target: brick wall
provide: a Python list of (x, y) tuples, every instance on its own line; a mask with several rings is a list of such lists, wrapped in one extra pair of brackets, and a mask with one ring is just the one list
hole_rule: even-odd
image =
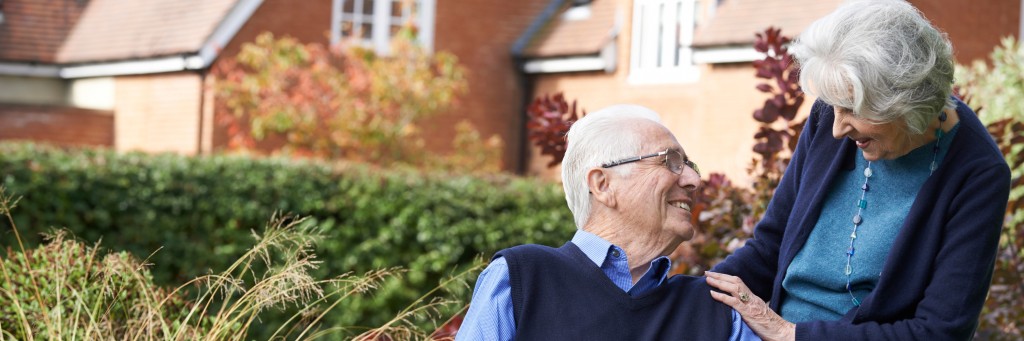
[(69, 146), (78, 145), (105, 146), (113, 146), (114, 142), (113, 128), (114, 117), (110, 111), (51, 106), (0, 104), (0, 136), (0, 140), (29, 140)]
[(434, 45), (436, 50), (448, 51), (458, 56), (459, 60), (468, 70), (468, 92), (453, 110), (438, 116), (423, 127), (428, 146), (442, 152), (450, 150), (455, 123), (467, 118), (485, 138), (497, 134), (506, 143), (503, 152), (505, 169), (514, 171), (523, 160), (519, 153), (524, 151), (521, 144), (525, 104), (524, 93), (525, 84), (518, 78), (520, 74), (511, 56), (511, 46), (551, 0), (530, 0), (508, 1), (502, 0), (468, 1), (438, 0)]
[(947, 0), (940, 1), (928, 0), (912, 0), (911, 2), (936, 26), (947, 33), (953, 45), (956, 58), (958, 63), (965, 64), (977, 59), (986, 59), (1002, 37), (1019, 35), (1020, 29), (1021, 2), (1017, 0), (997, 0), (975, 1)]
[(136, 150), (152, 152), (175, 152), (185, 154), (195, 154), (199, 147), (201, 84), (201, 76), (194, 73), (173, 73), (146, 76), (118, 77), (115, 81), (115, 115), (116, 149), (121, 151)]
[(332, 0), (311, 0), (301, 1), (301, 5), (293, 0), (265, 0), (247, 22), (242, 27), (231, 41), (220, 54), (220, 58), (233, 58), (239, 51), (242, 44), (253, 42), (258, 35), (266, 31), (274, 32), (276, 37), (291, 36), (305, 43), (315, 43), (328, 44), (331, 19)]

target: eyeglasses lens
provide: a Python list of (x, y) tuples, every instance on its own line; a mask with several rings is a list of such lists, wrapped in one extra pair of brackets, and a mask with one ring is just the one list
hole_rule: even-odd
[(676, 174), (681, 174), (685, 165), (683, 158), (681, 154), (675, 151), (669, 151), (666, 155), (666, 164), (670, 171)]
[(700, 176), (700, 171), (697, 164), (689, 160), (685, 160), (679, 152), (675, 151), (669, 151), (666, 155), (666, 165), (669, 169), (671, 171), (676, 174), (680, 174), (683, 172), (684, 168), (688, 166), (692, 169)]

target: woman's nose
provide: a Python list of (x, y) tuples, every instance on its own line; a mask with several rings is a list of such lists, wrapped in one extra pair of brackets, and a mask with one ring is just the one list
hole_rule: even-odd
[(845, 119), (839, 115), (835, 115), (835, 120), (833, 126), (833, 135), (835, 139), (841, 139), (847, 136), (852, 129), (853, 129), (851, 125), (847, 123)]

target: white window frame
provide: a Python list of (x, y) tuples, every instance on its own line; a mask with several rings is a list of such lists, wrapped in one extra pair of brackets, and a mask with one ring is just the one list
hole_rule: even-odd
[[(373, 8), (370, 39), (361, 41), (364, 46), (372, 47), (378, 54), (388, 54), (390, 42), (390, 26), (401, 25), (400, 19), (396, 19), (391, 16), (391, 6), (394, 0), (373, 0)], [(414, 14), (417, 27), (417, 42), (428, 51), (433, 51), (433, 41), (436, 5), (436, 0), (411, 0), (418, 5), (419, 12)], [(359, 20), (354, 18), (348, 18), (346, 14), (342, 12), (345, 2), (354, 1), (353, 6), (361, 6), (363, 0), (332, 0), (331, 44), (335, 44), (341, 41), (341, 28), (343, 22), (348, 21)]]
[[(633, 7), (629, 81), (637, 84), (660, 83), (694, 83), (699, 77), (699, 68), (694, 64), (692, 46), (697, 8), (697, 0), (633, 0)], [(663, 28), (676, 28), (667, 30)]]

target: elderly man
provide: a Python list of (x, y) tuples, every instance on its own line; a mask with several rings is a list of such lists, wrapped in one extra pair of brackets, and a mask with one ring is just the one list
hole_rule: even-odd
[(694, 236), (690, 207), (700, 180), (699, 173), (671, 132), (661, 124), (657, 114), (646, 108), (633, 105), (617, 105), (589, 114), (571, 126), (562, 172), (564, 190), (578, 230), (571, 241), (559, 248), (534, 245), (522, 245), (500, 251), (478, 278), (469, 310), (456, 340), (758, 340), (732, 309), (711, 299), (704, 278), (685, 276), (666, 277), (671, 264), (667, 256), (682, 242)]

